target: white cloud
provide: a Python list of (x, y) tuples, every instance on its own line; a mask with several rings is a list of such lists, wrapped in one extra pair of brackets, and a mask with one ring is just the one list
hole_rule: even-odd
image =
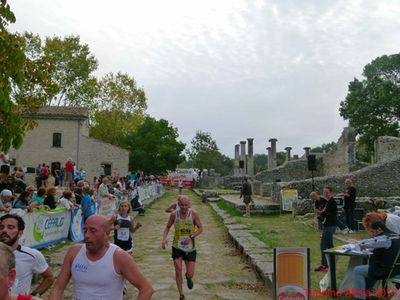
[(11, 27), (19, 31), (28, 30), (45, 36), (79, 34), (83, 43), (87, 43), (100, 62), (98, 74), (121, 71), (134, 76), (139, 86), (144, 86), (148, 99), (149, 113), (158, 118), (165, 118), (177, 126), (182, 140), (188, 143), (197, 130), (209, 131), (225, 155), (233, 156), (234, 145), (248, 137), (254, 137), (254, 152), (264, 153), (270, 137), (278, 137), (278, 150), (292, 145), (294, 154), (302, 154), (304, 146), (315, 146), (337, 140), (345, 123), (338, 114), (339, 102), (345, 98), (349, 81), (360, 76), (363, 66), (378, 56), (398, 52), (400, 3), (396, 0), (380, 1), (368, 0), (340, 1), (252, 0), (210, 0), (196, 1), (176, 0), (164, 1), (160, 0), (104, 1), (18, 0), (10, 3), (17, 17), (17, 24)]

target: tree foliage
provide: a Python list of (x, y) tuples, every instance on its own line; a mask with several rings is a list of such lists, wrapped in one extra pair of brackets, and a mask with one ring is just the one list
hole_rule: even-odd
[(364, 79), (360, 80), (356, 78), (349, 83), (348, 93), (345, 100), (340, 103), (340, 114), (345, 120), (349, 120), (350, 126), (354, 127), (359, 137), (360, 144), (364, 144), (366, 148), (366, 154), (369, 158), (374, 149), (374, 141), (380, 136), (386, 135), (393, 136), (399, 136), (400, 104), (400, 54), (386, 55), (377, 58), (365, 66), (362, 74)]
[(118, 73), (115, 75), (109, 72), (99, 83), (99, 95), (97, 99), (93, 101), (95, 103), (92, 114), (92, 126), (90, 130), (90, 136), (118, 146), (123, 146), (126, 136), (134, 132), (143, 121), (145, 109), (147, 108), (146, 101), (146, 97), (144, 91), (136, 86), (136, 81), (127, 74)]
[(227, 163), (223, 156), (219, 151), (215, 140), (213, 140), (211, 134), (208, 132), (197, 131), (194, 138), (191, 140), (190, 144), (191, 144), (190, 148), (185, 151), (190, 161), (192, 161), (194, 167), (201, 170), (206, 169), (213, 169), (219, 173), (224, 173), (224, 167), (223, 163), (224, 159), (226, 164)]
[(168, 170), (174, 170), (178, 164), (184, 160), (182, 153), (185, 147), (185, 144), (177, 140), (178, 136), (178, 132), (176, 128), (172, 127), (167, 120), (161, 119), (157, 121), (156, 119), (147, 116), (135, 132), (129, 134), (126, 139), (126, 147), (130, 152), (130, 161), (129, 165), (132, 170), (140, 169), (146, 172), (154, 174), (164, 174)]
[(25, 55), (25, 51), (30, 48), (29, 44), (25, 43), (25, 39), (18, 34), (12, 34), (7, 31), (7, 26), (11, 23), (15, 22), (15, 17), (5, 0), (0, 3), (0, 110), (0, 147), (2, 151), (8, 151), (11, 146), (18, 148), (22, 143), (25, 131), (34, 127), (35, 123), (31, 118), (45, 102), (47, 98), (53, 94), (54, 90), (54, 86), (49, 75), (51, 69), (49, 64), (41, 57), (30, 57)]
[(97, 94), (98, 90), (96, 78), (91, 74), (98, 68), (98, 63), (94, 55), (90, 53), (88, 44), (81, 44), (79, 36), (75, 36), (71, 35), (64, 38), (57, 37), (47, 38), (45, 40), (44, 46), (39, 49), (53, 67), (51, 74), (53, 81), (58, 85), (58, 92), (53, 98), (48, 100), (48, 105), (57, 105), (82, 106), (91, 107), (91, 102)]
[(325, 144), (320, 145), (322, 146), (318, 146), (316, 147), (311, 149), (310, 152), (315, 153), (327, 153), (331, 151), (332, 150), (336, 149), (336, 143), (332, 141), (332, 142)]

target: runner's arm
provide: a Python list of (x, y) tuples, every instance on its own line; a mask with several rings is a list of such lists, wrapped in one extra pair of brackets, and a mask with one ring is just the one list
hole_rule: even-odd
[(64, 259), (64, 260), (60, 273), (55, 282), (51, 291), (49, 298), (49, 300), (59, 300), (65, 298), (63, 297), (64, 291), (71, 277), (71, 266), (74, 259), (81, 247), (77, 245), (70, 248), (67, 253)]
[(167, 224), (164, 230), (162, 244), (162, 248), (165, 249), (168, 244), (168, 240), (167, 239), (169, 231), (172, 225), (174, 224), (176, 215), (174, 214), (176, 213), (171, 213)]
[(140, 291), (136, 299), (139, 300), (146, 300), (150, 299), (154, 291), (148, 280), (144, 276), (137, 265), (129, 254), (121, 250), (116, 250), (114, 254), (114, 260), (116, 264), (116, 269), (117, 273), (119, 273), (135, 287)]
[(178, 204), (174, 203), (170, 205), (165, 211), (165, 212), (170, 213), (174, 211), (175, 209), (176, 211), (176, 205)]
[(196, 228), (195, 232), (193, 233), (191, 237), (194, 238), (200, 235), (203, 231), (203, 229), (202, 224), (198, 215), (198, 214), (193, 211), (193, 221)]

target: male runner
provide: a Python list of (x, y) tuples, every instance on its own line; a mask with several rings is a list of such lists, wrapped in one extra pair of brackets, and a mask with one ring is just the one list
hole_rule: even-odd
[(175, 278), (180, 296), (179, 300), (185, 300), (182, 284), (183, 283), (182, 270), (182, 261), (185, 261), (186, 271), (185, 277), (187, 281), (187, 285), (189, 289), (193, 288), (193, 279), (195, 268), (196, 257), (195, 238), (202, 233), (203, 229), (200, 219), (197, 213), (192, 210), (189, 206), (189, 199), (185, 196), (180, 196), (178, 202), (180, 209), (171, 213), (163, 234), (162, 248), (166, 249), (168, 242), (167, 238), (171, 226), (174, 225), (175, 229), (174, 237), (172, 247), (172, 255), (175, 271)]

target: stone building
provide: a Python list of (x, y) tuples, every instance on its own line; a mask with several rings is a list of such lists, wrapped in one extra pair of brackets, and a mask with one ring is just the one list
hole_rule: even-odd
[(15, 165), (27, 167), (27, 178), (28, 182), (33, 179), (34, 169), (39, 163), (44, 163), (52, 167), (59, 161), (63, 167), (65, 163), (70, 157), (74, 161), (78, 168), (83, 168), (86, 172), (86, 179), (91, 183), (94, 176), (99, 176), (103, 167), (106, 175), (118, 174), (124, 176), (128, 174), (129, 152), (126, 150), (104, 142), (89, 137), (89, 132), (88, 113), (86, 108), (80, 107), (43, 107), (34, 118), (38, 125), (31, 131), (26, 131), (22, 146), (18, 150), (10, 149), (10, 157)]

